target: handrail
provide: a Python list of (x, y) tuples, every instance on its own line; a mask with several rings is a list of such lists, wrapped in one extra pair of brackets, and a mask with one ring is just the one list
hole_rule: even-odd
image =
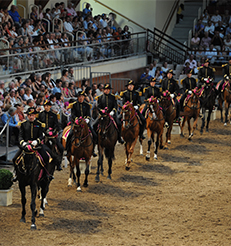
[(167, 30), (171, 21), (172, 21), (173, 16), (179, 4), (180, 0), (177, 0), (175, 3), (175, 0), (169, 15), (162, 29), (163, 30), (161, 31), (165, 33)]
[[(77, 31), (76, 34), (76, 40), (78, 40), (78, 34), (81, 33), (83, 33), (86, 37), (86, 33), (82, 31)], [(86, 39), (82, 41), (88, 41)]]
[(95, 2), (100, 4), (106, 8), (119, 15), (129, 21), (145, 30), (147, 30), (147, 29), (136, 22), (127, 17), (115, 10), (104, 4), (97, 0), (94, 0)]
[(50, 32), (50, 21), (48, 19), (44, 18), (42, 18), (42, 21), (46, 21), (48, 23), (47, 27), (48, 27), (47, 31)]
[(198, 10), (198, 21), (200, 19), (202, 14), (202, 11), (201, 6)]
[(195, 18), (193, 22), (193, 29), (192, 33), (196, 34), (195, 33), (195, 27), (197, 22), (197, 18)]
[(22, 4), (18, 4), (16, 5), (23, 8), (23, 16), (25, 20), (26, 17), (26, 10), (25, 6), (21, 5)]
[(192, 30), (193, 29), (189, 30), (188, 37), (188, 47), (191, 47), (191, 45), (192, 33), (193, 33)]
[(53, 30), (54, 33), (54, 23), (55, 19), (62, 21), (61, 22), (61, 32), (63, 32), (64, 27), (63, 20), (57, 17), (56, 17), (52, 20), (53, 26), (52, 24)]
[[(33, 9), (32, 8), (32, 7), (36, 7), (37, 9), (37, 14), (39, 17), (39, 6), (35, 4), (30, 4), (29, 6), (29, 10)], [(29, 14), (29, 20), (30, 18), (30, 12)]]
[(0, 137), (2, 135), (5, 130), (6, 127), (6, 161), (8, 161), (8, 157), (9, 147), (9, 126), (10, 118), (9, 117), (1, 132), (0, 133)]
[(74, 35), (71, 33), (67, 31), (65, 33), (71, 36), (72, 40), (73, 42), (74, 40)]

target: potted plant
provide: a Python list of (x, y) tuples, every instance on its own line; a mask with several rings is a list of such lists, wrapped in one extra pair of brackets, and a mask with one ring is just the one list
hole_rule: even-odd
[(13, 176), (13, 175), (9, 170), (5, 169), (0, 169), (0, 206), (7, 206), (12, 204), (12, 191), (11, 187), (13, 184), (12, 180)]

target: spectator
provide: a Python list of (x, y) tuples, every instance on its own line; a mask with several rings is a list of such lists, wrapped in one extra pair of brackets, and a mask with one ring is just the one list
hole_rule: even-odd
[(181, 21), (183, 20), (183, 16), (182, 12), (184, 11), (184, 4), (180, 4), (180, 5), (177, 12), (176, 24), (177, 24)]
[(103, 94), (103, 90), (104, 86), (102, 83), (99, 83), (97, 87), (98, 87), (96, 90), (96, 96), (99, 96)]
[(108, 23), (107, 19), (106, 18), (106, 14), (102, 14), (101, 21), (100, 19), (100, 24), (101, 26), (99, 27), (103, 28), (107, 27)]
[(231, 34), (228, 34), (225, 39), (224, 41), (224, 45), (225, 49), (226, 50), (230, 51), (231, 49)]
[(52, 94), (61, 93), (62, 84), (62, 80), (61, 79), (57, 79), (56, 81), (56, 85), (52, 91)]
[(165, 61), (163, 64), (162, 69), (161, 67), (161, 71), (164, 71), (162, 72), (166, 74), (169, 68), (168, 67), (168, 63)]
[(68, 89), (69, 82), (65, 81), (63, 81), (62, 84), (61, 92), (64, 98), (69, 98), (74, 96), (72, 94)]
[(163, 71), (161, 71), (161, 67), (157, 67), (156, 70), (155, 74), (156, 82), (156, 86), (160, 87), (161, 86), (161, 82), (163, 78)]
[(197, 62), (201, 60), (202, 59), (200, 58), (205, 56), (204, 48), (200, 45), (197, 51), (196, 52), (196, 60)]
[(86, 97), (85, 98), (88, 103), (93, 104), (94, 98), (93, 100), (92, 92), (92, 88), (90, 87), (86, 87), (85, 91), (86, 95)]
[(18, 123), (19, 122), (23, 122), (21, 121), (25, 120), (25, 116), (23, 110), (23, 104), (21, 103), (19, 103), (15, 105), (15, 108), (17, 108), (15, 116)]
[(90, 4), (88, 3), (86, 3), (86, 6), (83, 10), (83, 18), (84, 18), (89, 15), (92, 15), (92, 7), (90, 10)]
[(33, 6), (31, 10), (33, 11), (30, 13), (30, 18), (34, 20), (35, 21), (39, 20), (38, 19), (38, 8), (35, 6)]
[(215, 32), (218, 31), (221, 38), (223, 39), (225, 34), (225, 27), (222, 22), (223, 21), (219, 21), (218, 24), (217, 28), (216, 26), (215, 28)]
[(147, 68), (149, 67), (145, 68), (145, 72), (141, 75), (140, 79), (140, 83), (143, 84), (149, 84), (149, 81), (153, 78), (150, 74), (149, 76), (149, 68)]
[(199, 38), (201, 39), (204, 35), (204, 24), (203, 26), (202, 21), (200, 18), (197, 22), (197, 24), (195, 26), (195, 33), (197, 33)]
[(209, 25), (208, 24), (208, 22), (210, 18), (207, 8), (206, 10), (205, 8), (203, 14), (201, 18), (202, 20), (202, 24), (205, 26)]
[(69, 14), (73, 17), (77, 16), (77, 14), (73, 7), (73, 3), (69, 2), (66, 9), (68, 14)]
[(0, 80), (0, 93), (3, 95), (5, 91), (4, 87), (5, 85), (4, 86), (4, 81), (2, 80)]
[(211, 21), (214, 25), (215, 27), (218, 26), (218, 22), (221, 21), (222, 21), (222, 19), (220, 15), (219, 14), (219, 10), (216, 10), (215, 15), (214, 14), (211, 18)]
[(58, 3), (55, 4), (55, 8), (54, 15), (55, 17), (52, 18), (55, 18), (56, 17), (59, 18), (61, 13), (60, 6), (60, 4)]
[(231, 34), (231, 23), (229, 23), (228, 27), (226, 29), (225, 35), (228, 36), (226, 35)]
[(32, 93), (32, 92), (31, 88), (27, 87), (25, 89), (25, 94), (23, 99), (26, 101), (30, 99), (33, 100), (33, 97), (31, 93)]
[(214, 47), (216, 50), (220, 51), (223, 45), (223, 42), (220, 36), (218, 31), (215, 31), (215, 34), (211, 41), (211, 43)]
[(13, 5), (11, 6), (11, 10), (9, 11), (8, 12), (11, 17), (12, 18), (14, 23), (20, 25), (21, 21), (21, 18), (17, 10), (17, 6)]
[(208, 21), (208, 27), (207, 25), (204, 29), (204, 32), (208, 32), (210, 38), (212, 38), (214, 35), (215, 27), (211, 21)]
[(65, 19), (65, 21), (63, 25), (64, 25), (64, 30), (68, 32), (73, 33), (77, 31), (76, 29), (75, 31), (70, 21), (70, 16), (67, 16)]
[(205, 51), (205, 56), (210, 60), (211, 64), (214, 64), (217, 54), (217, 50), (214, 48), (213, 44), (211, 44), (209, 49)]
[(56, 114), (60, 113), (59, 112), (60, 107), (58, 105), (56, 102), (57, 98), (56, 100), (56, 95), (54, 94), (53, 93), (50, 97), (51, 105), (52, 103), (51, 110)]
[(230, 18), (229, 11), (227, 8), (225, 11), (225, 14), (223, 15), (222, 20), (224, 24), (225, 28), (226, 27), (230, 24), (229, 23)]
[(191, 54), (189, 57), (190, 58), (186, 60), (184, 64), (184, 67), (186, 67), (186, 63), (189, 62), (189, 65), (190, 69), (195, 69), (193, 68), (197, 67), (197, 63), (194, 59), (194, 55)]
[(149, 75), (151, 75), (154, 79), (155, 75), (156, 67), (157, 63), (155, 59), (153, 62), (153, 63), (150, 64), (149, 71)]
[(191, 63), (187, 62), (185, 63), (185, 67), (184, 67), (182, 72), (184, 73), (182, 74), (188, 74), (190, 70), (191, 71), (193, 69), (190, 68), (190, 64)]
[[(10, 107), (8, 111), (8, 112), (5, 113), (1, 115), (1, 118), (4, 125), (7, 123), (8, 119), (9, 119), (9, 145), (11, 148), (14, 144), (18, 144), (18, 138), (19, 130), (19, 126), (15, 116), (16, 112), (17, 109), (14, 107)], [(15, 137), (15, 142), (13, 142), (13, 133)]]
[(26, 102), (26, 106), (24, 108), (24, 113), (26, 113), (28, 109), (28, 108), (36, 106), (35, 105), (34, 100), (32, 99), (28, 99)]
[(75, 96), (75, 92), (74, 85), (72, 82), (69, 82), (68, 87), (68, 89), (71, 95), (72, 94), (74, 96)]
[(197, 33), (196, 32), (194, 36), (191, 40), (191, 47), (193, 50), (197, 50), (199, 46), (200, 42), (200, 38), (199, 38)]
[(204, 35), (206, 35), (202, 38), (201, 43), (200, 45), (205, 49), (209, 48), (209, 47), (211, 43), (211, 38), (209, 36), (208, 32), (205, 32)]

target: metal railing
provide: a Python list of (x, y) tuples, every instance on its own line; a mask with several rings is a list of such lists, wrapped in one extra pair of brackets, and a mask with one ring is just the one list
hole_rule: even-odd
[(9, 126), (10, 118), (9, 118), (3, 128), (0, 133), (0, 136), (2, 136), (2, 135), (6, 128), (6, 161), (8, 161), (9, 146)]
[(49, 20), (45, 18), (42, 18), (42, 21), (45, 21), (47, 24), (47, 31), (50, 32), (50, 26), (51, 24)]
[(111, 78), (111, 85), (113, 89), (114, 94), (116, 94), (116, 95), (120, 93), (121, 91), (125, 90), (125, 86), (128, 82), (131, 79), (129, 78)]
[(55, 17), (52, 21), (52, 29), (53, 27), (52, 31), (54, 32), (54, 27), (55, 23), (54, 22), (56, 19), (60, 21), (61, 23), (61, 32), (63, 32), (64, 28), (63, 20), (57, 17)]
[[(131, 39), (121, 40), (109, 41), (98, 43), (80, 45), (77, 43), (86, 41), (88, 40), (81, 40), (68, 42), (74, 46), (68, 47), (63, 47), (52, 49), (50, 48), (53, 46), (59, 45), (55, 43), (51, 44), (45, 44), (51, 49), (47, 50), (42, 50), (37, 47), (30, 47), (36, 50), (30, 52), (18, 53), (6, 55), (1, 55), (2, 65), (5, 58), (7, 60), (6, 69), (4, 73), (0, 74), (2, 79), (5, 77), (14, 76), (27, 73), (46, 70), (49, 69), (60, 69), (60, 67), (68, 66), (72, 66), (80, 64), (86, 64), (105, 61), (140, 55), (146, 53), (145, 47), (146, 41), (146, 32), (139, 33), (131, 34)], [(28, 47), (16, 47), (18, 48), (8, 49), (11, 51), (15, 51), (19, 50), (28, 49)], [(64, 43), (59, 43), (62, 45)]]
[(26, 16), (26, 10), (25, 6), (21, 5), (22, 4), (17, 4), (18, 7), (22, 7), (23, 9), (23, 17), (25, 20)]

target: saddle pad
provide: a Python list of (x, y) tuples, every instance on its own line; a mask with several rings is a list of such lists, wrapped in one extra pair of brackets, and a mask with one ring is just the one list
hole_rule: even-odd
[(66, 141), (67, 138), (71, 129), (71, 126), (69, 126), (65, 128), (63, 132), (62, 139), (64, 139)]

